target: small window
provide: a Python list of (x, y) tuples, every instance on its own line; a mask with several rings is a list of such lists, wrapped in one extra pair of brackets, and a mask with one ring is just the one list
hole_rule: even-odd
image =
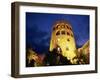
[(67, 28), (69, 29), (68, 25)]
[(67, 35), (70, 36), (70, 34), (71, 33), (67, 32)]
[(68, 43), (70, 40), (71, 39), (67, 39)]
[(58, 29), (60, 25), (58, 25), (57, 24), (56, 29)]
[(65, 31), (61, 31), (61, 34), (64, 35), (65, 35)]
[(56, 26), (56, 29), (58, 29), (58, 26)]
[(60, 35), (60, 31), (59, 30), (56, 34), (56, 35)]
[(71, 30), (72, 30), (71, 26), (70, 29)]
[(73, 37), (73, 34), (70, 35)]
[(69, 49), (67, 46), (66, 48), (67, 52)]

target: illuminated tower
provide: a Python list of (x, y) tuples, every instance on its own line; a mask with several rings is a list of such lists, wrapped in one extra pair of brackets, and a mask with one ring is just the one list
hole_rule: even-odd
[(74, 36), (71, 25), (67, 22), (65, 21), (57, 21), (53, 26), (52, 34), (50, 44), (50, 51), (51, 51), (55, 48), (57, 47), (55, 46), (59, 46), (60, 47), (62, 51), (62, 55), (68, 59), (71, 60), (72, 64), (73, 62), (73, 58), (77, 57), (76, 56), (76, 46)]

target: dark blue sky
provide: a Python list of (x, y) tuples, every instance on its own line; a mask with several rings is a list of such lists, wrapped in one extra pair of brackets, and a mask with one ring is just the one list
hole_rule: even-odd
[(30, 47), (38, 53), (44, 53), (48, 52), (49, 48), (50, 41), (52, 32), (52, 27), (55, 22), (60, 20), (64, 20), (68, 21), (71, 25), (73, 29), (74, 34), (77, 48), (82, 46), (85, 42), (89, 40), (89, 15), (79, 15), (63, 14), (57, 14), (41, 13), (34, 13), (26, 12), (26, 47)]

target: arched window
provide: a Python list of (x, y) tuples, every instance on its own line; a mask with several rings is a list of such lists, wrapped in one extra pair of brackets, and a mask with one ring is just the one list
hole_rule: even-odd
[(61, 31), (61, 34), (64, 35), (65, 35), (65, 31)]
[(71, 32), (72, 30), (72, 28), (70, 27)]
[(66, 49), (68, 52), (69, 49), (67, 45)]
[(73, 34), (70, 35), (73, 37)]
[(69, 28), (68, 24), (67, 26), (66, 24), (67, 28), (68, 30)]
[(57, 24), (56, 29), (58, 29), (60, 25), (58, 25)]
[(60, 35), (60, 31), (57, 31), (56, 35)]
[(70, 36), (70, 34), (71, 33), (67, 32), (67, 35)]
[(67, 39), (68, 43), (70, 40), (71, 39)]

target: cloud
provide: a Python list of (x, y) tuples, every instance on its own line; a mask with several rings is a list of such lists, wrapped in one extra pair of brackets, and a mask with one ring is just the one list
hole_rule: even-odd
[(27, 46), (30, 46), (39, 53), (43, 53), (48, 51), (50, 39), (50, 35), (45, 31), (40, 30), (36, 24), (32, 25), (26, 27), (28, 27), (26, 30), (26, 40)]

